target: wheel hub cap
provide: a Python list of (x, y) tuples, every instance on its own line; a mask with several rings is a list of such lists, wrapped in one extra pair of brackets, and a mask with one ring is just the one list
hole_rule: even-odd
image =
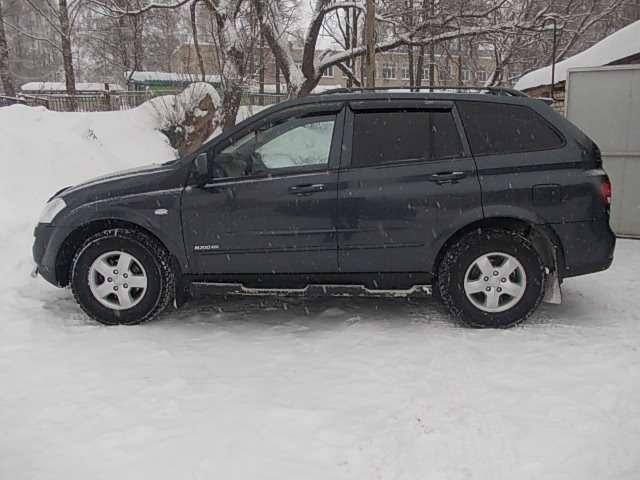
[(115, 310), (125, 310), (133, 307), (141, 301), (147, 289), (147, 275), (140, 261), (130, 254), (123, 251), (112, 251), (99, 256), (92, 264), (89, 270), (89, 287), (96, 300), (105, 307)]
[(517, 304), (525, 293), (526, 287), (526, 274), (520, 262), (514, 257), (508, 254), (500, 252), (493, 252), (479, 256), (470, 266), (465, 273), (464, 282), (464, 290), (469, 301), (477, 308), (483, 311), (493, 313), (502, 312), (508, 310)]

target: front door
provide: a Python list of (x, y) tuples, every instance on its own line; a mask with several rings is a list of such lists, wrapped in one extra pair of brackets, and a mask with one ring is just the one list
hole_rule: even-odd
[(337, 268), (337, 246), (335, 226), (337, 203), (337, 166), (339, 161), (343, 116), (338, 106), (320, 112), (280, 114), (277, 119), (258, 122), (233, 135), (233, 139), (212, 149), (209, 160), (210, 179), (203, 185), (192, 185), (184, 190), (182, 210), (185, 243), (194, 273), (203, 274), (336, 272)]
[(346, 272), (429, 272), (437, 251), (433, 246), (445, 233), (454, 231), (461, 218), (476, 209), (475, 215), (481, 218), (481, 194), (475, 164), (461, 135), (459, 122), (451, 102), (410, 101), (406, 104), (372, 101), (362, 101), (352, 105), (347, 118), (345, 133), (345, 149), (340, 175), (338, 241), (340, 271)]

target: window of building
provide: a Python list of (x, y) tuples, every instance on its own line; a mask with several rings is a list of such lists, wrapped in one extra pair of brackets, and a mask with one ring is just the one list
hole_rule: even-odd
[(323, 78), (333, 78), (334, 76), (334, 68), (333, 66), (329, 66), (323, 70), (322, 75)]
[(403, 64), (401, 67), (401, 76), (402, 80), (409, 80), (410, 78), (410, 70), (408, 64)]
[(476, 76), (477, 80), (481, 82), (485, 82), (487, 80), (488, 76), (486, 71), (484, 70), (480, 70), (476, 72)]
[(396, 77), (395, 64), (389, 63), (384, 63), (383, 65), (383, 69), (382, 73), (385, 80), (396, 79)]
[(539, 115), (531, 109), (523, 106), (483, 102), (459, 101), (458, 107), (474, 155), (484, 155), (512, 153), (553, 149), (562, 146), (563, 141), (559, 134)]
[(456, 124), (450, 111), (399, 111), (356, 112), (354, 123), (352, 166), (370, 166), (393, 162), (434, 160), (462, 155), (462, 146)]
[(451, 79), (452, 75), (451, 76), (452, 68), (451, 66), (452, 65), (448, 64), (444, 66), (439, 66), (439, 79), (442, 80), (447, 80)]
[(461, 81), (465, 82), (470, 80), (471, 78), (471, 73), (469, 69), (463, 68), (460, 72), (460, 77)]

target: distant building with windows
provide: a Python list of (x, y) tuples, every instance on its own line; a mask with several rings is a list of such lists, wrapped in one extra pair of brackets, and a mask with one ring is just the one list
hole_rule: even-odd
[[(472, 52), (453, 54), (449, 52), (435, 53), (433, 62), (434, 78), (434, 86), (452, 86), (456, 85), (469, 86), (482, 85), (492, 73), (495, 65), (492, 50), (477, 48)], [(376, 54), (376, 87), (407, 87), (410, 82), (410, 68), (409, 55), (405, 48)], [(269, 48), (264, 46), (261, 53), (260, 48), (255, 49), (249, 61), (253, 72), (252, 88), (257, 88), (260, 77), (260, 69), (264, 68), (264, 92), (272, 93), (277, 90), (276, 85), (279, 81), (281, 85), (279, 91), (285, 93), (284, 76), (278, 74), (273, 56)], [(171, 62), (173, 72), (184, 75), (198, 75), (200, 68), (195, 49), (192, 43), (182, 45), (175, 50)], [(346, 87), (349, 83), (349, 77), (337, 66), (331, 66), (324, 72), (318, 86), (322, 89)], [(206, 74), (211, 75), (219, 75), (221, 69), (214, 44), (201, 43), (200, 47)], [(429, 85), (430, 64), (428, 55), (424, 55), (422, 85)], [(355, 68), (356, 78), (360, 80), (365, 78), (362, 58), (357, 58)], [(292, 53), (297, 63), (301, 66), (303, 49), (294, 47)], [(319, 50), (315, 53), (318, 58), (330, 52), (326, 50)], [(414, 71), (418, 60), (417, 49), (414, 48)]]

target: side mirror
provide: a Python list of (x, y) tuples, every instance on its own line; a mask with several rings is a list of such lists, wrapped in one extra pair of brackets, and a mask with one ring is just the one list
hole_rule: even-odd
[(198, 178), (204, 180), (208, 179), (209, 173), (209, 168), (208, 155), (205, 151), (196, 157), (194, 161), (195, 171)]

